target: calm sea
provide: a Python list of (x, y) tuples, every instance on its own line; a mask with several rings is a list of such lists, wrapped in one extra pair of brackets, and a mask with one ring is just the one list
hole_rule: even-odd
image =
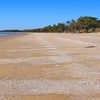
[(15, 36), (21, 34), (16, 32), (15, 33), (13, 32), (14, 33), (6, 32), (0, 32), (0, 35), (1, 37), (6, 36)]

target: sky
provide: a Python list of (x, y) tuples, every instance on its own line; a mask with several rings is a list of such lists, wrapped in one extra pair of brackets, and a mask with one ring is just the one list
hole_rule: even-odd
[(67, 20), (76, 19), (81, 16), (91, 16), (95, 17), (100, 18), (100, 0), (0, 0), (0, 30), (7, 29), (27, 29), (43, 27), (48, 25), (52, 25), (61, 22), (66, 22)]

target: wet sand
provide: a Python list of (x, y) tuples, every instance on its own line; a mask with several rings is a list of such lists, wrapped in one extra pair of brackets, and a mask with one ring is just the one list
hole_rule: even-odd
[(27, 33), (29, 34), (21, 35), (22, 36), (4, 37), (0, 38), (0, 100), (54, 100), (100, 100), (100, 33), (82, 34), (75, 34), (55, 33)]

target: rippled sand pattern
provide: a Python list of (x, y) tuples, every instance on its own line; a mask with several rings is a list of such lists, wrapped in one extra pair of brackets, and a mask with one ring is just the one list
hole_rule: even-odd
[(63, 34), (57, 33), (27, 33), (29, 34), (19, 36), (7, 37), (0, 38), (0, 100), (100, 100), (100, 34), (98, 33), (84, 34), (67, 34), (61, 33)]

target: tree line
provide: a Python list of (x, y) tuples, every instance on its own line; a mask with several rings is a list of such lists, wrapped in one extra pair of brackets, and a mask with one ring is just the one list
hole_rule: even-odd
[[(84, 33), (95, 32), (96, 30), (96, 28), (100, 28), (100, 20), (98, 18), (89, 16), (84, 16), (86, 17), (80, 17), (76, 20), (72, 19), (71, 21), (66, 21), (66, 23), (60, 23), (52, 25), (47, 26), (42, 28), (32, 29), (18, 30), (6, 30), (7, 33), (7, 31), (10, 32), (12, 31), (13, 32), (56, 32), (61, 33), (65, 32), (66, 33), (71, 33), (69, 32), (74, 33)], [(4, 29), (3, 31), (5, 31)]]
[(86, 17), (80, 17), (76, 20), (72, 19), (74, 20), (68, 21), (65, 23), (58, 23), (57, 25), (55, 24), (51, 26), (52, 25), (47, 26), (43, 28), (40, 28), (31, 30), (31, 31), (36, 32), (57, 32), (61, 33), (64, 32), (69, 33), (67, 32), (77, 33), (75, 32), (81, 33), (86, 32), (84, 33), (95, 32), (96, 30), (96, 28), (100, 28), (100, 20), (98, 18), (85, 16)]

